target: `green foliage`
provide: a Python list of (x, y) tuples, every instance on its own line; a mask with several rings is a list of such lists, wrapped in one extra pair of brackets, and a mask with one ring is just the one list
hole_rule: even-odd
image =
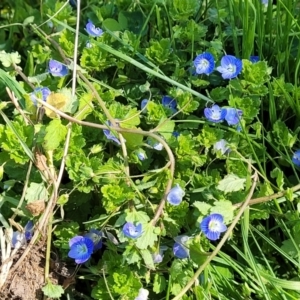
[(64, 289), (59, 285), (55, 285), (53, 284), (49, 281), (42, 289), (43, 292), (45, 296), (53, 298), (60, 298), (64, 293)]
[[(150, 299), (166, 300), (179, 295), (201, 266), (204, 270), (181, 299), (299, 299), (298, 263), (299, 255), (299, 167), (294, 153), (299, 147), (300, 85), (298, 73), (300, 58), (298, 27), (299, 5), (290, 0), (264, 5), (259, 1), (199, 1), (195, 0), (157, 1), (106, 1), (81, 0), (80, 20), (68, 1), (13, 1), (3, 0), (0, 6), (0, 88), (1, 103), (0, 108), (0, 191), (1, 225), (8, 228), (13, 220), (24, 226), (30, 217), (26, 205), (43, 199), (48, 207), (38, 218), (34, 216), (35, 230), (47, 228), (48, 252), (56, 254), (58, 260), (70, 270), (75, 262), (68, 256), (70, 239), (93, 229), (101, 230), (103, 247), (77, 269), (73, 276), (82, 283), (66, 290), (66, 297), (130, 300), (137, 297), (141, 288), (147, 289)], [(250, 202), (222, 247), (207, 265), (207, 259), (220, 241), (210, 242), (202, 232), (200, 224), (205, 217), (214, 213), (221, 214), (228, 228), (249, 196)], [(243, 111), (239, 124), (232, 126), (225, 121), (217, 123), (207, 120), (203, 110), (217, 103), (222, 108), (232, 107)], [(217, 69), (225, 53), (242, 59), (242, 72), (230, 80), (223, 79)], [(197, 55), (208, 51), (214, 56), (215, 68), (211, 74), (196, 74), (193, 61)], [(64, 115), (51, 113), (45, 105), (32, 103), (32, 90), (46, 86), (52, 91), (46, 102), (59, 108)], [(178, 235), (188, 235), (189, 258), (177, 258), (173, 246)], [(48, 59), (54, 59), (68, 66), (69, 74), (63, 77), (49, 75)], [(109, 129), (118, 138), (119, 130), (125, 142), (120, 145), (103, 134), (104, 124), (114, 118), (118, 127)], [(126, 222), (143, 225), (142, 235), (136, 239), (127, 237), (122, 230)], [(179, 206), (170, 204), (169, 191), (178, 183), (186, 192)], [(64, 291), (61, 286), (48, 282), (43, 289), (46, 298), (62, 298)], [(89, 36), (85, 27), (88, 19), (105, 32), (99, 37)], [(162, 105), (163, 94), (176, 100), (176, 111)], [(226, 139), (228, 150), (216, 150), (216, 143)], [(153, 149), (158, 137), (165, 141), (162, 150)], [(259, 62), (250, 62), (250, 55), (259, 55)], [(141, 109), (141, 99), (148, 99), (147, 107)], [(79, 52), (77, 58), (73, 58), (75, 46)], [(71, 74), (78, 63), (75, 79)], [(76, 32), (77, 19), (80, 30)]]

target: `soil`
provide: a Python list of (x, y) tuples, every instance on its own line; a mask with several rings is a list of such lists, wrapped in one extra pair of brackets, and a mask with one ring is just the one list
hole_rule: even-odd
[[(45, 245), (41, 242), (33, 246), (32, 250), (26, 257), (23, 261), (21, 265), (15, 272), (10, 274), (6, 281), (6, 283), (3, 287), (0, 292), (0, 300), (43, 300), (43, 293), (41, 289), (45, 285), (44, 280), (45, 252)], [(52, 283), (57, 284), (59, 275), (55, 273), (51, 273), (51, 279)], [(22, 250), (18, 252), (16, 257), (13, 262), (16, 262), (22, 254)]]

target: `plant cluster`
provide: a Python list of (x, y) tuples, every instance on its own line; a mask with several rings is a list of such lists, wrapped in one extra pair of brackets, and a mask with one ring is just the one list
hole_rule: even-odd
[[(300, 10), (297, 1), (236, 1), (232, 0), (116, 1), (44, 1), (43, 5), (24, 2), (24, 10), (17, 10), (22, 1), (18, 0), (13, 4), (6, 0), (0, 8), (0, 28), (5, 28), (0, 35), (0, 64), (0, 116), (0, 167), (1, 191), (0, 235), (3, 267), (0, 274), (0, 288), (5, 285), (10, 268), (16, 268), (40, 238), (40, 233), (47, 232), (47, 245), (44, 294), (50, 298), (71, 299), (151, 299), (298, 299), (300, 287), (298, 271), (299, 247), (299, 192), (300, 144), (298, 139), (300, 110), (298, 69), (300, 64), (299, 23), (296, 17)], [(60, 260), (70, 267), (75, 266), (76, 285), (64, 290), (61, 285), (50, 283), (50, 249), (56, 252)], [(5, 263), (11, 254), (20, 253), (20, 261)]]

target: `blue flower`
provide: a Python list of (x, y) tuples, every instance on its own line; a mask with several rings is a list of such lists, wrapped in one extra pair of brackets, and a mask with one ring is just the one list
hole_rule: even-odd
[(189, 237), (185, 235), (181, 235), (174, 238), (175, 240), (175, 242), (173, 246), (173, 250), (174, 256), (181, 259), (188, 258), (189, 256), (189, 250), (186, 246), (186, 244), (189, 239)]
[(13, 248), (18, 249), (25, 245), (26, 245), (26, 238), (24, 233), (18, 231), (14, 231), (12, 237), (11, 243)]
[(162, 105), (167, 108), (171, 110), (173, 114), (177, 112), (177, 108), (176, 110), (177, 105), (176, 100), (172, 98), (169, 96), (163, 96), (162, 101)]
[(90, 19), (86, 25), (86, 30), (89, 35), (93, 37), (98, 37), (102, 35), (103, 34), (103, 30), (98, 27), (95, 27), (95, 26), (92, 22)]
[(45, 102), (46, 102), (47, 98), (51, 93), (50, 89), (47, 87), (37, 87), (39, 88), (35, 88), (33, 92), (29, 94), (30, 98), (35, 106), (37, 106), (37, 97)]
[(220, 140), (214, 144), (214, 148), (215, 152), (220, 151), (221, 151), (222, 156), (223, 155), (230, 152), (230, 149), (226, 140), (222, 139)]
[(94, 246), (93, 240), (87, 237), (80, 236), (76, 236), (70, 240), (69, 243), (70, 250), (68, 254), (69, 257), (75, 259), (76, 264), (81, 264), (87, 261), (91, 256), (93, 252)]
[(212, 73), (214, 69), (215, 66), (213, 54), (206, 52), (197, 56), (193, 62), (196, 69), (196, 73), (199, 74), (204, 74), (208, 75)]
[(49, 64), (48, 70), (51, 75), (57, 77), (62, 77), (67, 75), (68, 74), (68, 70), (67, 66), (55, 60), (50, 59)]
[(69, 0), (69, 3), (71, 6), (76, 8), (77, 6), (77, 1), (75, 0)]
[(227, 226), (223, 223), (223, 216), (220, 214), (214, 213), (206, 217), (201, 221), (200, 228), (207, 238), (214, 241), (218, 239), (219, 239), (221, 233), (226, 231), (227, 230)]
[(141, 288), (140, 288), (138, 296), (133, 300), (146, 300), (148, 299), (149, 291), (147, 289)]
[(255, 63), (259, 61), (259, 56), (250, 56), (249, 60), (253, 63)]
[(148, 99), (143, 99), (141, 102), (141, 110), (144, 110), (145, 113), (147, 110), (147, 108), (145, 108), (147, 105), (149, 101)]
[(34, 226), (33, 221), (29, 220), (31, 221), (28, 221), (24, 228), (24, 230), (26, 241), (30, 240), (32, 238)]
[(96, 251), (102, 248), (102, 241), (103, 233), (101, 231), (94, 229), (90, 229), (89, 232), (84, 235), (84, 237), (86, 237), (92, 240), (94, 245), (93, 251), (95, 252)]
[(160, 151), (164, 148), (162, 144), (160, 143), (156, 143), (153, 145), (153, 149)]
[[(118, 138), (113, 134), (111, 132), (109, 129), (103, 129), (103, 132), (107, 139), (111, 140), (115, 142), (120, 145), (121, 144)], [(111, 126), (111, 122), (109, 121), (105, 122), (106, 125)]]
[(243, 113), (242, 110), (236, 109), (237, 108), (232, 108), (228, 107), (230, 108), (224, 108), (222, 109), (226, 111), (225, 120), (227, 121), (228, 125), (234, 125), (238, 124), (240, 120)]
[(167, 196), (167, 200), (170, 204), (175, 206), (179, 205), (182, 201), (183, 196), (184, 198), (185, 193), (183, 189), (177, 184), (176, 185), (176, 186), (171, 189)]
[(138, 150), (136, 153), (136, 154), (140, 161), (142, 161), (146, 159), (147, 158), (146, 153), (142, 150)]
[(217, 105), (214, 105), (210, 108), (205, 108), (204, 110), (204, 114), (207, 119), (212, 122), (218, 123), (223, 121), (226, 115), (226, 110), (225, 110), (221, 108)]
[(300, 149), (299, 149), (295, 151), (292, 158), (292, 162), (297, 166), (300, 167)]
[(133, 223), (129, 222), (127, 222), (123, 227), (123, 229), (122, 230), (125, 236), (131, 238), (135, 239), (141, 236), (142, 234), (142, 224), (138, 223), (136, 227)]
[(153, 262), (156, 264), (161, 263), (163, 259), (164, 255), (164, 253), (167, 249), (167, 247), (166, 246), (162, 246), (158, 249), (159, 251), (157, 252), (156, 250), (156, 252), (152, 254)]
[(164, 148), (162, 144), (153, 139), (148, 139), (147, 142), (148, 145), (154, 149), (160, 151)]
[(173, 137), (178, 138), (180, 135), (180, 133), (176, 131), (175, 130), (172, 134), (172, 136), (175, 136)]
[(30, 240), (32, 237), (33, 233), (34, 225), (32, 221), (28, 221), (24, 228), (24, 230), (23, 232), (15, 231), (13, 232), (11, 244), (12, 244), (12, 247), (18, 249), (27, 244), (25, 243)]
[(268, 5), (268, 0), (261, 0), (263, 5)]
[(222, 75), (223, 79), (230, 79), (234, 78), (238, 76), (242, 70), (242, 61), (239, 59), (233, 56), (229, 55), (226, 55), (222, 57), (221, 62), (221, 66), (217, 67), (217, 69)]

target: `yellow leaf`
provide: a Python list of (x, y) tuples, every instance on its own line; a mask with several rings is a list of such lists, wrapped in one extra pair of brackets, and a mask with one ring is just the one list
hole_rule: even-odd
[[(46, 102), (56, 108), (63, 111), (63, 109), (65, 106), (68, 100), (68, 97), (65, 95), (61, 93), (52, 93), (47, 97), (47, 101)], [(56, 113), (50, 109), (46, 107), (45, 108), (45, 112), (48, 117), (53, 119), (57, 117)]]

